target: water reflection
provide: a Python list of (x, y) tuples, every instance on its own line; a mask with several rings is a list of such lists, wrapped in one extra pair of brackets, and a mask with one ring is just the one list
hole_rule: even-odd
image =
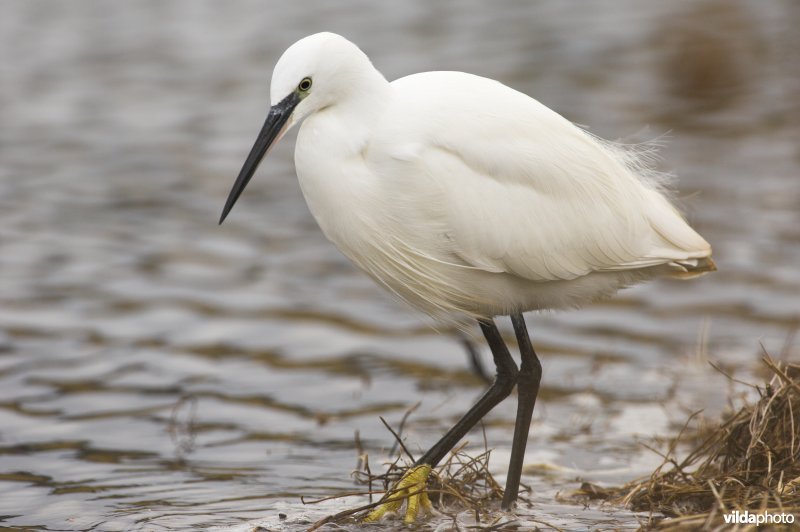
[[(658, 66), (661, 70), (662, 82), (668, 96), (677, 100), (674, 105), (686, 107), (681, 115), (687, 118), (732, 108), (754, 92), (753, 83), (764, 75), (760, 67), (767, 53), (766, 44), (760, 34), (762, 30), (761, 23), (751, 15), (749, 8), (740, 3), (730, 3), (713, 0), (696, 3), (667, 17), (662, 28), (657, 32), (655, 45), (660, 56)], [(707, 23), (713, 19), (713, 26)]]
[[(521, 513), (568, 528), (637, 526), (636, 517), (621, 509), (571, 507), (554, 496), (576, 486), (575, 476), (596, 482), (620, 482), (646, 472), (659, 460), (636, 445), (637, 439), (672, 433), (689, 412), (705, 407), (710, 416), (724, 405), (727, 385), (702, 362), (704, 352), (743, 372), (759, 356), (759, 342), (776, 352), (800, 316), (800, 186), (796, 115), (800, 72), (794, 3), (682, 2), (642, 5), (636, 2), (536, 2), (498, 6), (477, 2), (346, 3), (170, 2), (56, 4), (22, 0), (7, 2), (0, 26), (0, 115), (0, 218), (0, 524), (59, 530), (189, 529), (266, 520), (266, 526), (294, 530), (337, 506), (303, 507), (297, 498), (351, 491), (355, 430), (377, 464), (392, 442), (377, 416), (396, 424), (411, 405), (423, 401), (407, 428), (408, 446), (426, 449), (481, 391), (482, 383), (469, 373), (460, 344), (452, 336), (438, 334), (357, 272), (323, 239), (304, 205), (292, 173), (290, 140), (278, 146), (223, 229), (215, 225), (221, 204), (266, 109), (268, 72), (283, 49), (302, 35), (323, 29), (341, 32), (362, 46), (389, 78), (430, 69), (460, 69), (503, 80), (604, 137), (646, 141), (669, 131), (660, 167), (680, 175), (681, 199), (696, 227), (713, 243), (720, 272), (692, 283), (658, 282), (626, 291), (614, 300), (578, 312), (535, 316), (528, 319), (546, 370), (523, 481), (534, 489)], [(509, 402), (487, 419), (486, 430), (498, 468), (506, 463), (515, 406)]]

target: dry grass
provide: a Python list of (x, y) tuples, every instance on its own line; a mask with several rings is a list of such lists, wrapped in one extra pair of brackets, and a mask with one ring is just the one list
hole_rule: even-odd
[[(691, 435), (686, 429), (694, 417), (690, 418), (680, 435), (672, 441), (662, 463), (649, 478), (611, 490), (584, 485), (579, 493), (590, 498), (600, 498), (628, 506), (635, 511), (649, 512), (650, 517), (642, 529), (675, 530), (712, 530), (732, 527), (724, 523), (723, 514), (734, 511), (757, 513), (791, 513), (800, 518), (800, 365), (776, 362), (766, 354), (762, 361), (771, 374), (770, 382), (757, 388), (759, 399), (753, 403), (744, 405), (717, 426)], [(681, 461), (675, 457), (675, 448), (693, 441), (693, 450)]]
[[(474, 513), (476, 524), (484, 520), (485, 525), (470, 527), (479, 530), (493, 530), (494, 523), (488, 512), (497, 507), (503, 496), (502, 489), (488, 469), (490, 453), (484, 435), (484, 451), (476, 456), (470, 456), (463, 451), (468, 441), (451, 451), (447, 459), (433, 470), (428, 482), (427, 492), (435, 508), (442, 514), (451, 517), (455, 524), (458, 514), (468, 511)], [(412, 407), (400, 423), (400, 428), (396, 431), (382, 418), (383, 423), (395, 438), (396, 445), (401, 451), (382, 473), (376, 474), (371, 471), (368, 454), (363, 450), (357, 433), (356, 446), (359, 458), (353, 476), (358, 484), (365, 486), (367, 490), (311, 501), (302, 501), (309, 504), (356, 495), (369, 497), (371, 503), (326, 517), (313, 524), (309, 531), (313, 531), (328, 523), (351, 524), (359, 522), (375, 507), (393, 496), (391, 489), (413, 465), (414, 458), (404, 446), (400, 433), (407, 418), (416, 407)]]

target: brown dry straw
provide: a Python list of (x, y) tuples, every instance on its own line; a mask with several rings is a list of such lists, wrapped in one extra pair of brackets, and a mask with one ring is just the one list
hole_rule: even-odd
[[(428, 482), (428, 494), (438, 511), (455, 519), (457, 514), (467, 510), (473, 512), (477, 523), (486, 518), (493, 507), (502, 499), (503, 491), (488, 469), (490, 453), (484, 433), (484, 451), (475, 457), (471, 457), (464, 452), (467, 442), (454, 449), (443, 463), (434, 469)], [(370, 470), (368, 454), (362, 449), (359, 437), (356, 433), (356, 446), (359, 456), (357, 469), (352, 474), (357, 483), (368, 487), (366, 491), (345, 494), (312, 501), (302, 501), (311, 504), (331, 499), (357, 495), (370, 496), (370, 504), (347, 510), (326, 517), (314, 523), (309, 530), (316, 530), (326, 523), (338, 523), (357, 522), (367, 514), (369, 510), (382, 503), (392, 499), (391, 487), (411, 468), (414, 461), (413, 457), (404, 444), (400, 435), (382, 417), (381, 419), (394, 438), (397, 445), (402, 451), (388, 466), (385, 472), (377, 474)], [(489, 517), (485, 530), (490, 530), (493, 525)], [(379, 500), (372, 500), (375, 495), (383, 498)], [(404, 423), (408, 416), (403, 416)], [(375, 489), (376, 485), (383, 489)], [(407, 414), (411, 413), (414, 407)]]
[[(635, 511), (649, 512), (650, 516), (642, 528), (673, 529), (713, 529), (726, 526), (722, 515), (736, 511), (753, 513), (794, 514), (800, 521), (800, 364), (775, 362), (765, 351), (762, 361), (772, 376), (768, 383), (762, 387), (754, 386), (760, 398), (752, 404), (745, 404), (717, 426), (700, 434), (688, 435), (686, 429), (694, 415), (688, 421), (680, 435), (672, 442), (663, 462), (649, 478), (631, 483), (618, 489), (604, 490), (599, 494), (594, 486), (584, 485), (581, 494), (594, 498), (607, 498), (630, 507)], [(674, 454), (675, 448), (689, 440), (700, 441), (683, 460), (677, 460)]]

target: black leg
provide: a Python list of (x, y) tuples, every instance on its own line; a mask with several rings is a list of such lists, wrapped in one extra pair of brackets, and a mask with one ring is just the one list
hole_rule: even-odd
[(420, 458), (416, 461), (415, 465), (427, 464), (433, 467), (457, 444), (466, 433), (470, 430), (494, 407), (509, 395), (517, 381), (518, 370), (496, 326), (492, 320), (479, 320), (479, 324), (492, 352), (497, 371), (495, 381), (486, 391), (476, 403), (439, 441)]
[(509, 509), (512, 503), (517, 499), (521, 474), (531, 419), (539, 389), (542, 371), (540, 362), (531, 344), (523, 316), (519, 314), (512, 314), (511, 319), (520, 349), (521, 361), (520, 369), (517, 377), (518, 407), (507, 480), (502, 505), (502, 509)]

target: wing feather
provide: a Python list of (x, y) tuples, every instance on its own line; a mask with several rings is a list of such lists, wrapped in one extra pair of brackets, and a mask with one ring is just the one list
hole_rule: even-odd
[(404, 116), (389, 116), (382, 148), (399, 167), (405, 181), (396, 184), (396, 196), (409, 195), (408, 210), (424, 190), (439, 208), (433, 210), (428, 206), (425, 214), (446, 236), (451, 253), (464, 264), (491, 272), (504, 272), (534, 281), (571, 280), (595, 271), (617, 271), (650, 267), (710, 255), (710, 247), (685, 221), (652, 181), (638, 172), (630, 154), (598, 140), (533, 99), (491, 80), (460, 73), (423, 73), (396, 81), (407, 101), (399, 102)]

